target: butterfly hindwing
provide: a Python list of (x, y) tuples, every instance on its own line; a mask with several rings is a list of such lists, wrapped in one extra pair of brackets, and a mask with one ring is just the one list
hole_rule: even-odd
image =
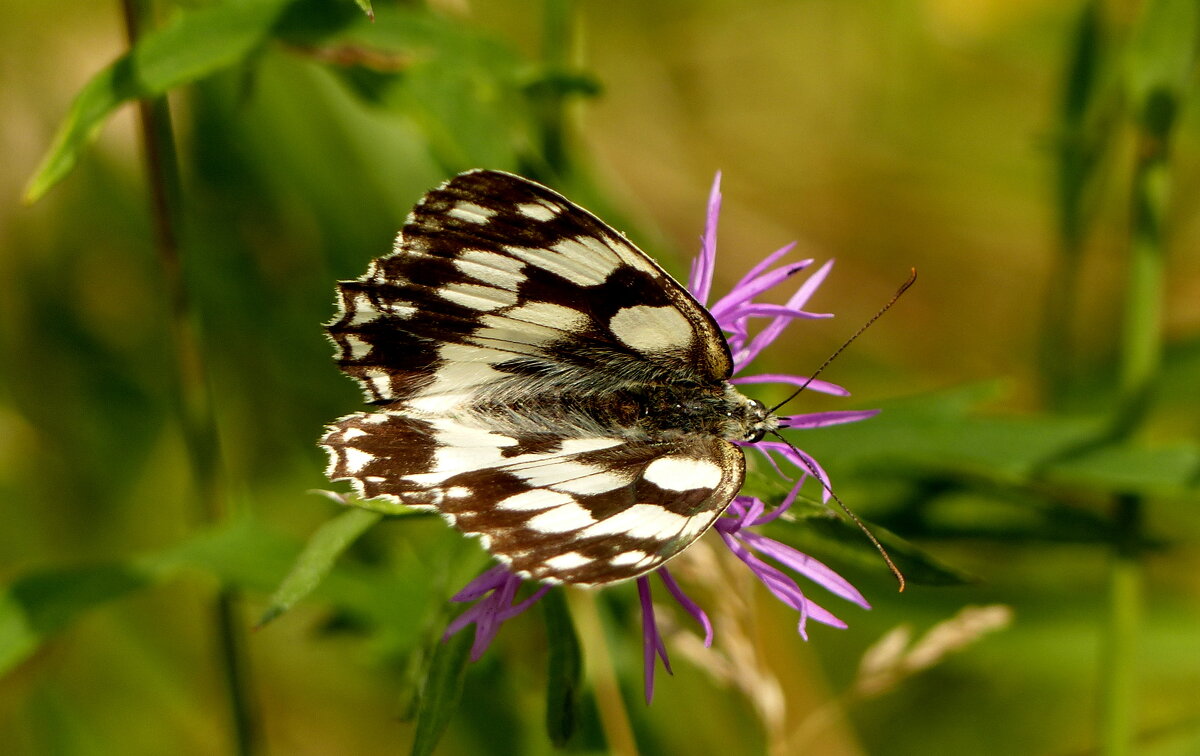
[(350, 415), (333, 426), (321, 443), (331, 452), (330, 478), (351, 480), (362, 497), (386, 497), (412, 506), (436, 508), (465, 533), (479, 536), (489, 551), (509, 564), (513, 572), (532, 579), (594, 584), (630, 578), (656, 568), (700, 536), (722, 512), (743, 481), (744, 459), (737, 448), (718, 438), (686, 437), (658, 443), (614, 437), (566, 438), (548, 432), (520, 438), (443, 419), (430, 420), (390, 411)]

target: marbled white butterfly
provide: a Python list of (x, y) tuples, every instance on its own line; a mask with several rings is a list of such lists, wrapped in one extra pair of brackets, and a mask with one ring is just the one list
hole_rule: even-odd
[(338, 283), (338, 314), (327, 327), (341, 369), (359, 382), (374, 410), (341, 417), (320, 440), (330, 457), (329, 478), (349, 481), (361, 497), (437, 511), (524, 577), (547, 582), (599, 584), (628, 579), (656, 569), (703, 534), (723, 512), (744, 481), (745, 457), (733, 441), (756, 441), (779, 426), (776, 417), (728, 383), (733, 367), (729, 348), (714, 318), (654, 261), (599, 219), (544, 186), (508, 173), (480, 170), (464, 173), (426, 194), (409, 216), (390, 255), (374, 260), (362, 278)]

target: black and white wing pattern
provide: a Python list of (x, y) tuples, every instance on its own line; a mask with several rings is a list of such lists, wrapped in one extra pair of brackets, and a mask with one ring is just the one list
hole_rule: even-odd
[(327, 327), (341, 369), (358, 381), (375, 411), (349, 415), (331, 426), (320, 443), (330, 453), (329, 477), (349, 481), (360, 495), (436, 509), (522, 577), (596, 585), (634, 577), (656, 568), (704, 533), (736, 494), (744, 477), (744, 455), (730, 441), (753, 433), (763, 414), (727, 384), (733, 363), (717, 323), (692, 296), (626, 238), (550, 189), (511, 174), (472, 170), (428, 193), (414, 209), (396, 240), (393, 254), (373, 261), (364, 277), (338, 284), (339, 313)]

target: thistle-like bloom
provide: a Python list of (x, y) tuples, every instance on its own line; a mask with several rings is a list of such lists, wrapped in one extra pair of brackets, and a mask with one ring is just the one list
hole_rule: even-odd
[[(811, 273), (784, 305), (754, 302), (754, 298), (812, 266), (813, 259), (774, 266), (795, 247), (791, 243), (766, 257), (733, 286), (730, 292), (709, 306), (716, 251), (716, 233), (721, 201), (719, 173), (710, 193), (706, 226), (699, 254), (693, 262), (687, 288), (708, 309), (727, 336), (736, 374), (731, 383), (784, 383), (834, 395), (848, 395), (843, 388), (827, 382), (789, 374), (737, 375), (795, 320), (832, 317), (803, 309), (827, 275), (833, 262), (828, 262)], [(788, 477), (779, 466), (780, 459), (796, 470), (794, 487), (779, 505), (769, 510), (758, 497), (737, 496), (713, 527), (725, 544), (775, 596), (799, 613), (798, 632), (806, 640), (808, 620), (840, 628), (846, 624), (804, 595), (796, 581), (782, 567), (803, 576), (837, 596), (869, 609), (869, 604), (850, 583), (817, 560), (753, 530), (785, 514), (809, 476), (816, 476), (829, 500), (829, 479), (814, 458), (782, 441), (737, 442), (762, 454), (780, 475)], [(535, 603), (550, 588), (544, 584), (523, 601), (513, 603), (522, 581), (501, 564), (481, 574), (451, 599), (457, 602), (476, 602), (446, 628), (447, 637), (474, 623), (476, 627), (471, 659), (479, 659), (503, 623)], [(666, 646), (656, 626), (649, 575), (636, 578), (643, 619), (644, 684), (647, 703), (651, 700), (657, 658), (671, 672)], [(810, 428), (852, 422), (875, 415), (876, 411), (838, 411), (778, 417), (781, 428)], [(682, 591), (665, 566), (655, 571), (673, 598), (704, 628), (706, 647), (713, 641), (713, 625), (704, 611)], [(751, 329), (752, 318), (771, 318), (767, 325), (753, 333)]]

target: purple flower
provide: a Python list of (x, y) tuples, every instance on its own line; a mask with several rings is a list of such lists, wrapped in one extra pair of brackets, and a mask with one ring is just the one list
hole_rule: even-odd
[[(700, 253), (693, 262), (687, 288), (706, 306), (726, 334), (734, 362), (734, 384), (781, 383), (839, 396), (849, 395), (845, 389), (827, 382), (789, 374), (736, 375), (781, 334), (793, 320), (827, 318), (830, 314), (809, 312), (803, 308), (830, 271), (832, 260), (813, 271), (783, 305), (757, 303), (753, 299), (812, 266), (813, 259), (777, 265), (794, 247), (792, 243), (770, 254), (747, 273), (724, 297), (709, 305), (715, 263), (717, 223), (721, 201), (719, 172), (712, 187)], [(774, 596), (799, 613), (798, 632), (806, 640), (808, 620), (839, 628), (847, 624), (806, 596), (785, 568), (812, 581), (837, 596), (869, 609), (869, 604), (851, 584), (818, 560), (753, 530), (781, 516), (793, 504), (808, 476), (816, 476), (824, 488), (823, 499), (829, 501), (829, 479), (813, 457), (781, 441), (737, 442), (761, 454), (781, 476), (789, 477), (780, 466), (780, 459), (797, 470), (792, 490), (778, 506), (769, 509), (758, 497), (736, 496), (713, 527), (730, 551), (741, 560)], [(458, 602), (476, 602), (446, 628), (447, 637), (473, 624), (477, 625), (471, 659), (477, 659), (486, 649), (504, 621), (533, 605), (550, 587), (544, 585), (519, 603), (512, 603), (522, 582), (501, 564), (482, 574), (451, 599)], [(667, 650), (655, 620), (649, 574), (636, 579), (643, 619), (644, 687), (648, 704), (652, 697), (657, 659), (671, 672)], [(813, 428), (857, 421), (874, 415), (877, 411), (843, 411), (780, 416), (780, 428)], [(654, 571), (677, 603), (694, 618), (704, 630), (706, 647), (713, 642), (713, 626), (705, 612), (682, 591), (665, 566)], [(770, 318), (767, 324), (755, 332), (750, 327), (754, 318)]]

